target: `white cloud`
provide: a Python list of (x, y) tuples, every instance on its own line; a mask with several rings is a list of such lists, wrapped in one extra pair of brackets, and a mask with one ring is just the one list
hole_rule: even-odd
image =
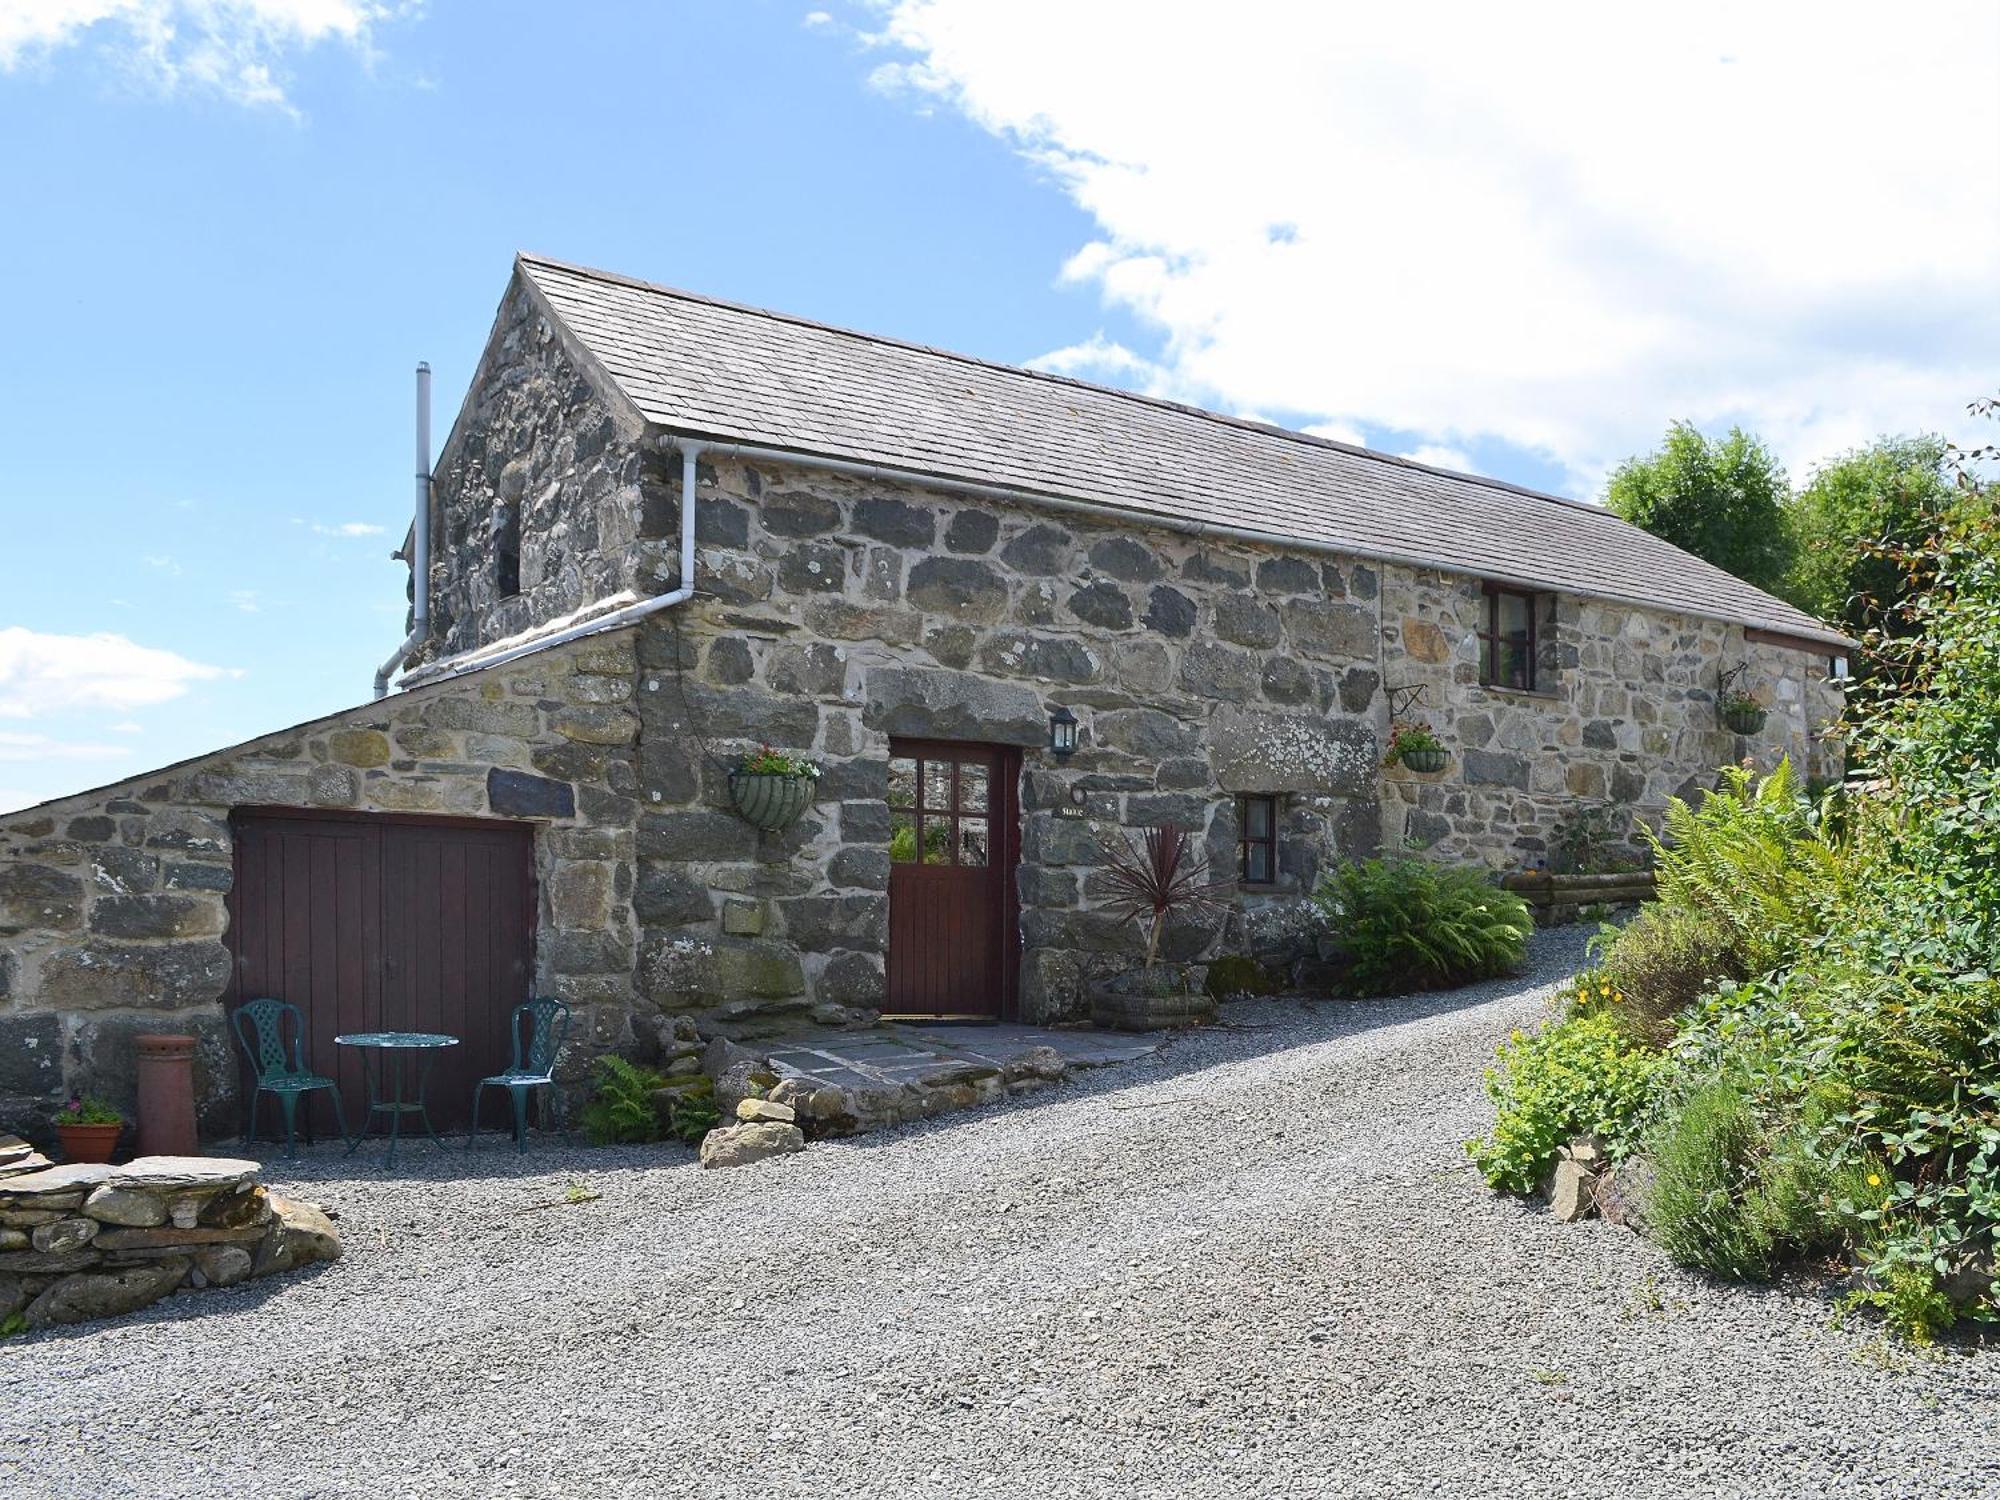
[(385, 528), (377, 524), (355, 521), (331, 524), (313, 522), (309, 528), (315, 533), (322, 536), (344, 538), (354, 538), (381, 535)]
[(1338, 6), (1243, 0), (1225, 10), (1149, 0), (879, 1), (875, 84), (963, 112), (1052, 178), (1095, 225), (1061, 271), (1155, 333), (1158, 350), (1105, 345), (1153, 387), (1224, 409), (1284, 410), (1329, 427), (1392, 429), (1429, 446), (1501, 440), (1552, 459), (1584, 493), (1622, 456), (1653, 446), (1671, 418), (1753, 426), (1796, 468), (1882, 431), (1953, 427), (1967, 399), (1989, 393), (2000, 334), (1999, 97), (2000, 7), (1966, 1), (1890, 11), (1853, 5), (1452, 7)]
[(341, 44), (366, 59), (373, 56), (372, 35), (380, 24), (415, 7), (407, 0), (0, 0), (0, 72), (75, 46), (95, 49), (143, 84), (170, 95), (182, 91), (217, 94), (241, 104), (291, 110), (285, 91), (285, 59), (292, 53), (326, 43)]
[(0, 763), (48, 763), (61, 761), (114, 759), (128, 756), (133, 752), (129, 746), (83, 742), (59, 741), (43, 734), (0, 732)]
[(1471, 458), (1460, 449), (1442, 444), (1423, 444), (1399, 456), (1433, 467), (1465, 473), (1477, 473)]
[(179, 698), (194, 683), (241, 675), (228, 669), (196, 662), (171, 651), (143, 646), (117, 634), (70, 635), (38, 632), (19, 626), (0, 628), (0, 719), (34, 718), (70, 709), (106, 709), (123, 712)]
[(228, 597), (231, 604), (241, 612), (253, 614), (260, 612), (259, 594), (257, 590), (241, 589), (230, 591)]

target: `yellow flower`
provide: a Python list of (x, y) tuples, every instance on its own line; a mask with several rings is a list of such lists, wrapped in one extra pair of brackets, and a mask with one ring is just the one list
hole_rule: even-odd
[(1882, 1179), (1878, 1173), (1870, 1172), (1867, 1177), (1867, 1184), (1871, 1187), (1880, 1187)]

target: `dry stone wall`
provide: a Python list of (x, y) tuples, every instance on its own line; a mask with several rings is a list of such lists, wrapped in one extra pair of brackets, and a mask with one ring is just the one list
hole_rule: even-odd
[[(442, 450), (434, 473), (431, 639), (412, 656), (412, 666), (506, 637), (637, 586), (648, 555), (643, 538), (663, 525), (673, 474), (657, 451), (639, 442), (642, 422), (624, 403), (607, 399), (586, 376), (565, 330), (540, 307), (536, 294), (517, 277), (506, 295), (462, 413)], [(499, 588), (499, 539), (510, 518), (518, 543), (518, 593), (506, 597)]]
[[(1427, 850), (1453, 860), (1515, 870), (1547, 864), (1560, 823), (1578, 808), (1614, 806), (1656, 822), (1668, 799), (1712, 785), (1717, 766), (1749, 758), (1767, 770), (1783, 754), (1811, 776), (1838, 776), (1841, 748), (1828, 734), (1842, 707), (1826, 649), (1804, 650), (1746, 639), (1743, 627), (1569, 595), (1539, 599), (1537, 692), (1525, 693), (1480, 685), (1478, 636), (1485, 598), (1479, 581), (1391, 568), (1384, 594), (1384, 652), (1392, 685), (1422, 689), (1422, 696), (1402, 716), (1427, 720), (1451, 752), (1447, 770), (1430, 776), (1393, 768), (1383, 782), (1385, 842), (1392, 847)], [(1745, 665), (1734, 686), (1754, 694), (1770, 714), (1760, 734), (1738, 737), (1720, 723), (1717, 704), (1721, 673)]]
[(633, 913), (638, 717), (632, 702), (637, 657), (630, 634), (601, 637), (341, 713), (157, 772), (0, 819), (0, 1125), (36, 1134), (69, 1092), (101, 1093), (129, 1112), (135, 1090), (134, 1036), (156, 1030), (196, 1035), (195, 1077), (201, 1126), (211, 1134), (236, 1127), (236, 1055), (219, 1001), (230, 978), (226, 898), (233, 879), (232, 810), (261, 806), (532, 820), (540, 903), (536, 987), (575, 1005), (569, 1067), (627, 1039), (638, 929)]
[(338, 1258), (342, 1247), (332, 1224), (319, 1208), (270, 1194), (256, 1182), (257, 1162), (209, 1157), (143, 1157), (122, 1165), (52, 1165), (18, 1138), (0, 1137), (0, 1325), (18, 1318), (27, 1328), (36, 1329), (129, 1314), (178, 1291), (199, 1292)]
[[(1261, 908), (1293, 908), (1323, 859), (1369, 852), (1377, 839), (1376, 769), (1385, 719), (1379, 685), (1379, 571), (1369, 565), (1152, 535), (814, 473), (728, 463), (700, 465), (698, 600), (651, 620), (642, 632), (638, 914), (647, 931), (639, 981), (657, 1003), (739, 1029), (779, 1015), (831, 1018), (882, 1003), (890, 861), (887, 772), (891, 736), (974, 741), (1018, 747), (1022, 755), (1022, 1014), (1037, 1021), (1074, 1015), (1091, 965), (1130, 957), (1139, 935), (1103, 912), (1103, 836), (1168, 821), (1200, 831), (1219, 873), (1236, 868), (1236, 793), (1282, 794), (1286, 832), (1280, 884), (1244, 899), (1253, 941)], [(817, 805), (784, 835), (761, 835), (728, 813), (727, 770), (757, 744), (808, 753), (825, 767)], [(1080, 718), (1080, 750), (1064, 765), (1047, 753), (1049, 711), (1060, 704)], [(1173, 933), (1173, 951), (1193, 952), (1202, 934)]]

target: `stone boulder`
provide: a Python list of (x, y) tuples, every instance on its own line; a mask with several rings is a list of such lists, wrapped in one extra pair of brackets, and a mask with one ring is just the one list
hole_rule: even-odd
[(275, 1219), (258, 1244), (251, 1274), (258, 1276), (293, 1270), (311, 1263), (338, 1259), (341, 1253), (340, 1241), (332, 1223), (318, 1206), (271, 1194), (268, 1202)]
[(743, 1165), (773, 1157), (802, 1151), (805, 1146), (804, 1135), (796, 1124), (758, 1121), (719, 1127), (710, 1131), (700, 1145), (700, 1162), (705, 1169)]
[(1560, 1222), (1576, 1222), (1591, 1216), (1596, 1210), (1594, 1195), (1596, 1175), (1580, 1162), (1564, 1159), (1557, 1162), (1550, 1190), (1551, 1211)]
[(735, 1109), (736, 1118), (743, 1122), (768, 1122), (788, 1125), (796, 1123), (797, 1115), (792, 1105), (763, 1098), (748, 1097), (739, 1101)]
[(168, 1295), (187, 1275), (192, 1261), (177, 1257), (139, 1265), (65, 1275), (44, 1289), (27, 1307), (23, 1315), (30, 1328), (40, 1328), (123, 1315), (138, 1310)]
[(1644, 1158), (1631, 1157), (1599, 1175), (1594, 1190), (1594, 1200), (1598, 1214), (1608, 1222), (1643, 1234), (1647, 1226), (1647, 1212), (1654, 1184), (1654, 1171)]

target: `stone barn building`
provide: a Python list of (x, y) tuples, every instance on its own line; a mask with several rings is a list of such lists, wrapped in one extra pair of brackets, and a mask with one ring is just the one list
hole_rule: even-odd
[[(239, 997), (273, 993), (305, 1008), (323, 1069), (335, 1030), (420, 1026), (467, 1037), (457, 1069), (469, 1078), (504, 1061), (506, 1008), (535, 992), (575, 1007), (571, 1063), (641, 1041), (665, 1014), (729, 1035), (890, 1015), (1068, 1019), (1093, 968), (1129, 957), (1137, 937), (1101, 912), (1096, 879), (1106, 832), (1170, 823), (1199, 831), (1214, 870), (1240, 882), (1219, 949), (1286, 957), (1308, 941), (1302, 900), (1326, 862), (1403, 849), (1504, 870), (1542, 864), (1563, 818), (1612, 804), (1646, 817), (1746, 754), (1830, 773), (1846, 639), (1817, 621), (1598, 508), (1263, 425), (523, 256), (437, 466), (411, 554), (429, 557), (398, 692), (324, 719), (0, 819), (0, 1122), (32, 1127), (71, 1089), (129, 1097), (134, 1033), (196, 1032), (209, 1125), (233, 1129), (237, 1080), (222, 1017)], [(822, 769), (807, 813), (783, 832), (760, 832), (732, 809), (728, 773), (759, 744), (808, 756)], [(1392, 717), (1429, 721), (1450, 752), (1436, 774), (1382, 765)], [(1749, 738), (1720, 724), (1718, 685), (1734, 671), (1769, 716)], [(1074, 753), (1051, 750), (1052, 717), (1076, 719)], [(1175, 933), (1185, 953), (1214, 935)]]

